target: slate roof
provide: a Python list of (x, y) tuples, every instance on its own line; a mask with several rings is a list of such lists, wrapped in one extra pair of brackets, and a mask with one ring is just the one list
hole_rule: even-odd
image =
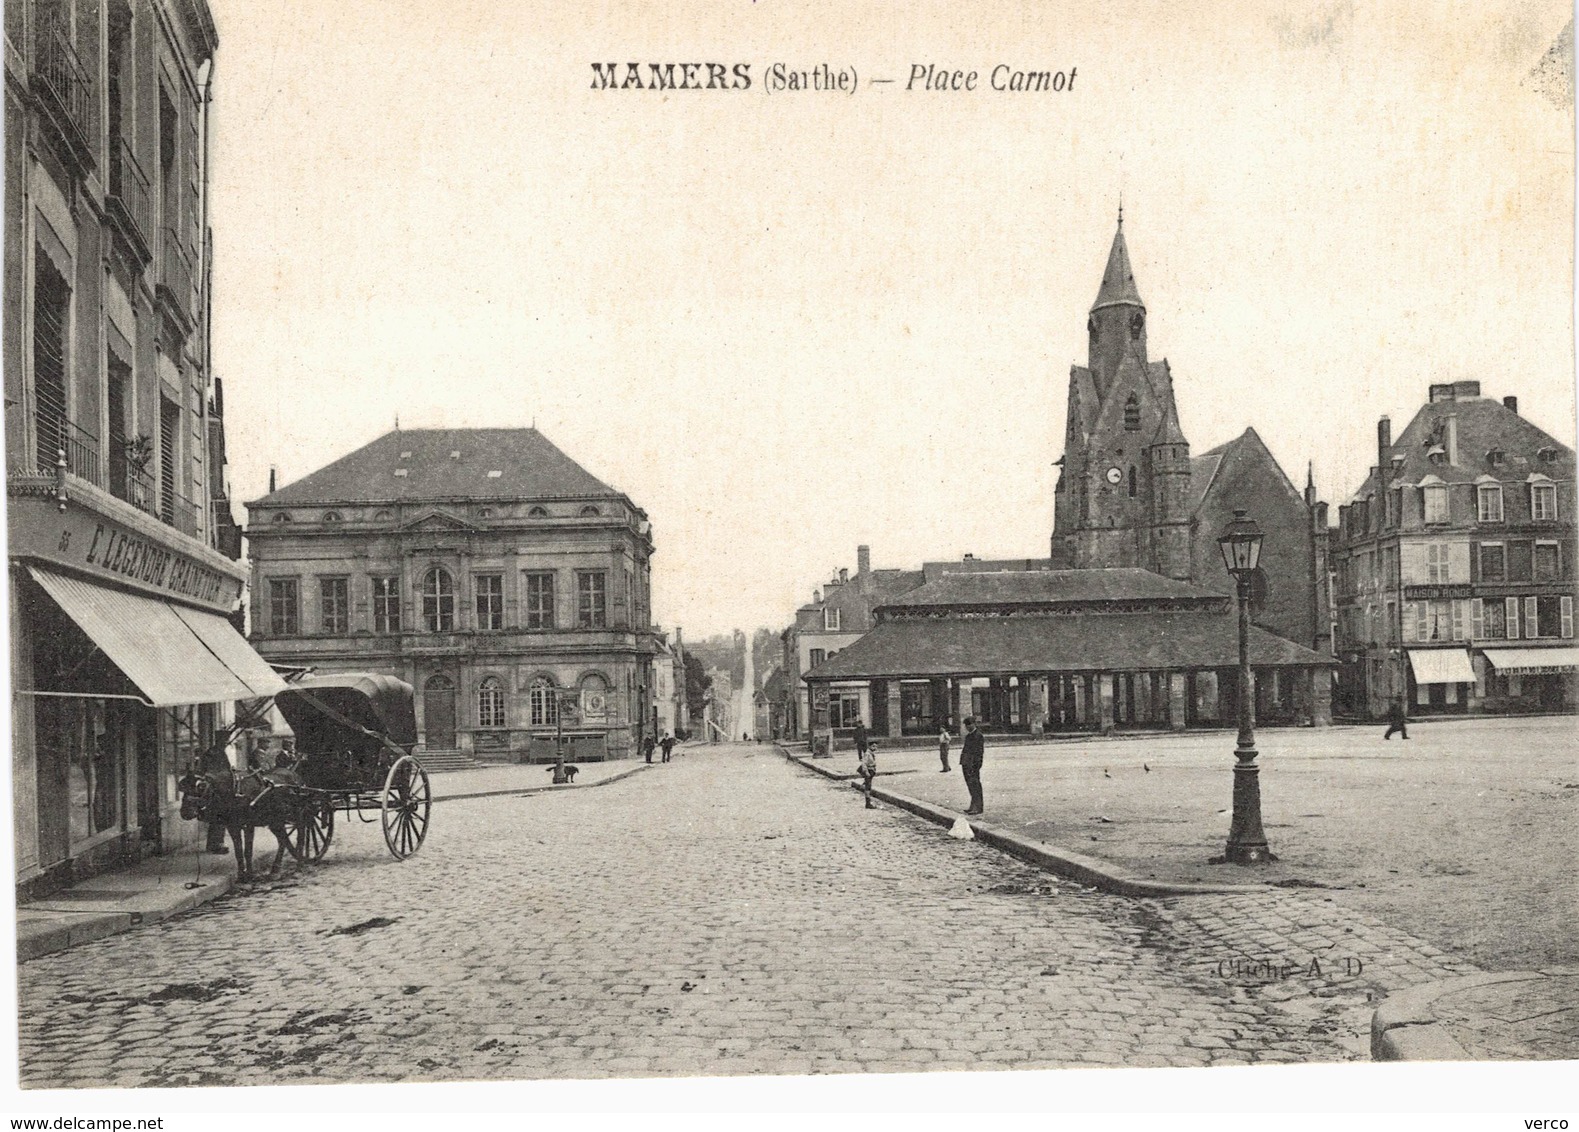
[[(620, 493), (590, 474), (534, 428), (517, 429), (399, 429), (386, 434), (334, 462), (254, 502), (247, 506), (434, 500), (471, 498), (530, 499), (621, 497)], [(396, 469), (404, 469), (407, 475), (395, 476)]]
[[(1389, 466), (1382, 471), (1383, 483), (1416, 485), (1430, 475), (1446, 483), (1467, 483), (1487, 474), (1505, 483), (1521, 480), (1536, 472), (1557, 480), (1574, 478), (1574, 451), (1494, 398), (1471, 397), (1425, 403), (1389, 449)], [(1450, 416), (1456, 417), (1458, 464), (1431, 464), (1429, 454), (1434, 442), (1439, 441), (1445, 449), (1445, 421)], [(1350, 500), (1375, 492), (1376, 476), (1369, 474)], [(1559, 458), (1550, 464), (1537, 460), (1538, 450), (1544, 447), (1555, 448)], [(1504, 464), (1493, 467), (1486, 456), (1494, 448), (1504, 452)], [(1402, 466), (1391, 468), (1392, 457), (1403, 456)]]
[(892, 600), (882, 607), (889, 610), (929, 607), (1044, 605), (1116, 601), (1196, 599), (1220, 602), (1222, 595), (1139, 568), (1093, 568), (1089, 569), (1019, 571), (947, 574)]
[(1123, 304), (1143, 305), (1136, 286), (1120, 219), (1097, 298), (1091, 310), (1110, 305)]
[[(1168, 613), (1082, 613), (1013, 617), (943, 618), (886, 621), (805, 675), (807, 679), (923, 677), (1082, 671), (1132, 671), (1219, 668), (1238, 665), (1237, 622), (1233, 615), (1191, 611)], [(1334, 660), (1254, 626), (1249, 635), (1251, 663), (1257, 666), (1332, 665)]]

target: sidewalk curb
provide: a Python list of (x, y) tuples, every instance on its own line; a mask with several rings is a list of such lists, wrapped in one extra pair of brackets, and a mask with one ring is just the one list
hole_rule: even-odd
[(1532, 981), (1547, 976), (1544, 972), (1523, 971), (1507, 973), (1485, 973), (1429, 982), (1403, 990), (1383, 1001), (1373, 1013), (1371, 1028), (1371, 1056), (1374, 1061), (1467, 1061), (1475, 1059), (1437, 1020), (1434, 1010), (1435, 1003), (1445, 996), (1461, 991), (1501, 983)]
[[(133, 928), (174, 918), (230, 893), (235, 885), (234, 874), (224, 873), (196, 888), (186, 889), (173, 901), (164, 903), (150, 902), (139, 909), (95, 912), (70, 907), (60, 898), (32, 902), (17, 908), (17, 962), (21, 963), (129, 931)], [(23, 917), (31, 913), (44, 913), (60, 919), (54, 923), (24, 923)], [(149, 892), (145, 891), (129, 897), (126, 903), (135, 904)]]
[[(956, 821), (966, 821), (977, 840), (1042, 869), (1103, 891), (1130, 897), (1157, 897), (1233, 893), (1268, 893), (1273, 889), (1266, 885), (1169, 883), (1135, 877), (1105, 862), (1029, 839), (967, 817), (963, 814), (886, 789), (874, 786), (872, 793), (874, 797), (945, 827), (952, 827)], [(843, 775), (778, 746), (787, 759), (834, 781), (847, 781), (854, 788), (861, 788), (851, 775)]]
[(433, 798), (433, 804), (447, 801), (495, 797), (526, 796), (580, 789), (588, 789), (606, 786), (630, 777), (659, 764), (643, 764), (593, 783), (577, 784), (573, 783), (540, 787), (501, 790), (449, 795)]

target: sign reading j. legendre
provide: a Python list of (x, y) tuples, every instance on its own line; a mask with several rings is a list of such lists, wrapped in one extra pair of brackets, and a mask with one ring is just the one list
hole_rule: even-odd
[[(747, 91), (753, 89), (752, 65), (748, 63), (684, 62), (652, 63), (591, 63), (593, 90), (700, 91)], [(979, 90), (1019, 93), (1061, 93), (1073, 90), (1078, 68), (1063, 70), (1040, 69), (1000, 63), (988, 69), (958, 68), (931, 63), (912, 63), (902, 89), (906, 91), (943, 92), (975, 92)], [(853, 94), (861, 89), (860, 76), (855, 66), (836, 67), (823, 62), (805, 68), (774, 61), (765, 67), (757, 88), (765, 93), (830, 92)], [(876, 77), (867, 79), (867, 86), (889, 87), (899, 84), (896, 78)]]

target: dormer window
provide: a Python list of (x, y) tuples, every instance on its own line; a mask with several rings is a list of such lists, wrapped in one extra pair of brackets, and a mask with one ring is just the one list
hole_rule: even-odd
[(484, 507), (479, 509), (478, 514), (479, 518), (487, 519), (492, 517), (494, 513), (492, 508)]
[(1141, 427), (1139, 402), (1136, 395), (1132, 394), (1127, 398), (1124, 407), (1124, 426), (1126, 431), (1139, 431)]
[(1504, 518), (1502, 488), (1500, 484), (1479, 484), (1477, 488), (1478, 518), (1479, 523), (1502, 523)]
[(383, 522), (391, 520), (393, 516), (389, 510), (385, 509), (381, 509), (375, 513), (373, 517), (374, 521)]
[(1557, 492), (1556, 485), (1549, 481), (1532, 483), (1530, 488), (1531, 514), (1532, 519), (1538, 521), (1551, 521), (1557, 518)]
[(290, 523), (292, 517), (287, 513), (275, 513), (272, 521), (276, 524)]
[(342, 518), (341, 514), (335, 511), (329, 511), (324, 514), (323, 521), (327, 524), (333, 524), (342, 522)]
[(1537, 458), (1542, 463), (1549, 464), (1555, 462), (1557, 455), (1556, 449), (1550, 446), (1543, 446), (1537, 450)]
[(1423, 508), (1424, 522), (1429, 525), (1445, 524), (1449, 521), (1448, 492), (1445, 484), (1438, 482), (1422, 484)]
[(537, 505), (530, 508), (528, 512), (528, 517), (536, 519), (549, 517), (549, 513), (546, 508)]
[(1427, 454), (1429, 462), (1435, 466), (1443, 465), (1446, 461), (1446, 452), (1445, 448), (1438, 444), (1430, 447)]
[(1495, 447), (1486, 452), (1486, 460), (1487, 464), (1493, 467), (1500, 467), (1504, 465), (1506, 457), (1505, 450)]
[(841, 610), (834, 608), (824, 608), (824, 623), (825, 631), (840, 631), (841, 627)]
[(600, 511), (596, 506), (590, 505), (586, 505), (581, 508), (580, 513), (581, 517), (596, 517), (600, 515)]

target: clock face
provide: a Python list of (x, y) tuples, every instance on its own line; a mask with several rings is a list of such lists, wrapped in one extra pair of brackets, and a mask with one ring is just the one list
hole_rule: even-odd
[(1110, 467), (1106, 473), (1106, 479), (1109, 484), (1116, 485), (1122, 480), (1122, 471), (1117, 467)]

